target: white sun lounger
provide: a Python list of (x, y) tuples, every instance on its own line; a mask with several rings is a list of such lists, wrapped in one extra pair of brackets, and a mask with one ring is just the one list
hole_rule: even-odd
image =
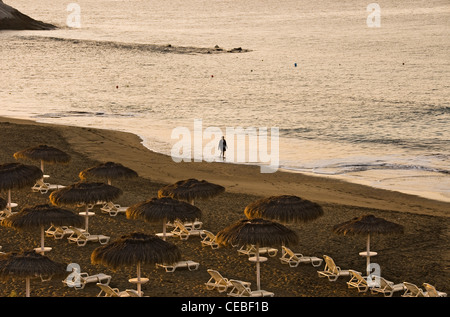
[[(53, 237), (56, 239), (61, 239), (65, 237), (65, 236), (69, 236), (74, 233), (74, 230), (67, 226), (56, 226), (52, 225), (45, 231), (45, 235), (48, 237)], [(85, 230), (80, 228), (76, 228), (81, 232), (85, 232)]]
[(417, 286), (417, 285), (407, 282), (403, 282), (403, 283), (405, 287), (405, 293), (401, 296), (404, 297), (428, 297), (428, 295), (426, 291), (424, 291)]
[(173, 272), (178, 268), (186, 268), (190, 271), (197, 270), (199, 266), (199, 264), (200, 263), (189, 260), (181, 260), (183, 261), (179, 261), (173, 264), (156, 264), (157, 267), (161, 267), (165, 269), (166, 272)]
[(317, 267), (322, 264), (323, 260), (317, 257), (308, 256), (304, 256), (300, 253), (295, 253), (290, 249), (284, 246), (282, 246), (283, 252), (284, 250), (282, 257), (280, 257), (281, 263), (284, 264), (289, 264), (290, 267), (296, 267), (301, 263), (311, 263), (313, 267)]
[(176, 227), (170, 233), (174, 236), (179, 236), (181, 240), (186, 240), (191, 236), (199, 236), (203, 239), (205, 237), (204, 230), (191, 228), (189, 227), (185, 227), (181, 222), (177, 221), (175, 221)]
[(120, 213), (125, 213), (128, 207), (122, 207), (118, 204), (114, 204), (113, 202), (107, 202), (100, 208), (103, 213), (107, 213), (111, 216), (116, 216)]
[(72, 272), (67, 278), (62, 281), (66, 286), (72, 287), (77, 290), (85, 289), (83, 288), (89, 283), (99, 283), (105, 285), (109, 285), (109, 284), (111, 280), (111, 276), (103, 273), (99, 273), (94, 275), (89, 275), (88, 273), (84, 272), (80, 273)]
[[(97, 296), (98, 297), (139, 297), (136, 290), (128, 289), (124, 291), (119, 291), (119, 289), (117, 288), (112, 288), (108, 285), (97, 283), (96, 285), (101, 289)], [(141, 295), (143, 295), (143, 293), (141, 290)]]
[(227, 294), (228, 296), (237, 297), (273, 297), (274, 293), (268, 291), (262, 290), (258, 290), (252, 291), (249, 286), (244, 284), (242, 281), (231, 279), (230, 281), (233, 286), (233, 287), (232, 291)]
[(382, 294), (386, 297), (392, 297), (394, 293), (395, 292), (400, 291), (404, 291), (405, 287), (403, 283), (394, 284), (394, 282), (389, 281), (382, 277), (376, 277), (377, 280), (378, 278), (379, 284), (371, 288), (371, 293), (373, 294), (377, 293)]
[[(211, 277), (210, 278), (205, 284), (207, 290), (216, 290), (220, 293), (227, 291), (229, 287), (233, 287), (233, 285), (230, 281), (230, 280), (222, 276), (218, 271), (210, 269), (207, 270)], [(250, 287), (251, 283), (240, 281), (246, 286)]]
[(52, 190), (56, 190), (61, 189), (66, 187), (66, 186), (54, 184), (46, 183), (41, 180), (38, 180), (35, 185), (31, 188), (33, 192), (41, 192), (39, 193), (44, 194), (48, 193), (48, 191)]
[[(257, 255), (256, 254), (256, 246), (254, 245), (245, 245), (247, 246), (243, 246), (237, 251), (241, 254), (247, 255), (250, 257)], [(259, 254), (265, 254), (267, 253), (270, 257), (274, 257), (277, 255), (278, 249), (269, 247), (259, 247)]]
[(216, 234), (215, 236), (212, 232), (205, 230), (203, 230), (203, 232), (205, 235), (205, 236), (201, 242), (202, 246), (209, 246), (213, 249), (215, 249), (219, 248), (219, 244), (216, 241)]
[(68, 227), (73, 230), (73, 232), (68, 238), (69, 243), (75, 243), (79, 246), (84, 246), (89, 242), (98, 242), (103, 245), (103, 244), (107, 244), (109, 242), (110, 238), (109, 236), (101, 235), (92, 235), (85, 231), (83, 232), (78, 229), (73, 227)]
[(447, 297), (447, 293), (439, 291), (437, 291), (435, 287), (432, 285), (428, 283), (423, 283), (423, 285), (425, 289), (428, 296), (429, 297)]
[(348, 287), (351, 288), (355, 288), (360, 292), (366, 292), (369, 288), (370, 287), (367, 280), (367, 277), (361, 276), (363, 275), (359, 272), (354, 270), (349, 270), (349, 271), (351, 278), (347, 283)]
[(319, 278), (320, 277), (326, 277), (331, 281), (335, 281), (341, 276), (349, 276), (350, 274), (349, 270), (343, 270), (338, 266), (337, 266), (332, 258), (326, 255), (324, 255), (325, 265), (325, 267), (323, 271), (318, 271)]

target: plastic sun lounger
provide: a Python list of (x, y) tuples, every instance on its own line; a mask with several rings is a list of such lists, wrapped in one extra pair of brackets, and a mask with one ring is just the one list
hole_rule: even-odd
[(178, 268), (188, 268), (189, 271), (197, 270), (199, 266), (199, 264), (200, 263), (189, 260), (182, 260), (184, 261), (179, 261), (173, 264), (156, 264), (157, 267), (160, 267), (164, 268), (166, 272), (173, 272)]
[(351, 278), (347, 283), (348, 287), (351, 288), (355, 288), (360, 292), (366, 292), (369, 288), (370, 287), (367, 280), (367, 277), (362, 276), (360, 272), (352, 270), (349, 270)]
[(99, 235), (92, 235), (87, 232), (78, 230), (78, 228), (71, 227), (69, 228), (73, 230), (73, 233), (68, 237), (69, 243), (77, 243), (78, 246), (84, 246), (89, 242), (98, 242), (101, 244), (106, 244), (109, 242), (110, 238), (109, 236)]
[[(248, 246), (243, 246), (237, 251), (241, 254), (248, 255), (249, 257), (257, 255), (256, 254), (256, 246), (254, 245), (246, 245)], [(273, 257), (277, 255), (278, 249), (274, 248), (266, 247), (259, 247), (259, 254), (266, 254), (266, 253), (271, 257)]]
[(289, 264), (290, 267), (296, 267), (301, 263), (311, 263), (313, 267), (317, 267), (321, 265), (323, 261), (324, 260), (317, 257), (305, 256), (304, 256), (300, 253), (295, 253), (290, 249), (284, 246), (282, 246), (282, 248), (284, 252), (282, 256), (280, 259), (282, 264)]
[(111, 280), (111, 276), (103, 273), (99, 273), (94, 275), (89, 275), (89, 274), (85, 272), (77, 274), (78, 273), (72, 273), (64, 280), (63, 281), (64, 284), (77, 290), (84, 289), (85, 285), (89, 283), (99, 283), (105, 285), (109, 285), (109, 284)]
[(403, 283), (405, 287), (405, 293), (401, 296), (404, 297), (428, 297), (428, 295), (426, 291), (424, 291), (417, 286), (417, 285), (407, 282), (403, 282)]
[(103, 213), (107, 213), (111, 216), (116, 216), (120, 213), (125, 213), (128, 207), (122, 207), (118, 204), (114, 204), (113, 202), (107, 202), (100, 208)]
[(48, 191), (52, 190), (56, 190), (61, 189), (66, 187), (66, 186), (54, 184), (46, 183), (41, 180), (38, 180), (35, 185), (31, 188), (33, 192), (41, 192), (39, 193), (44, 194), (48, 193)]
[(425, 289), (428, 296), (429, 297), (447, 297), (447, 293), (439, 291), (437, 291), (435, 287), (432, 285), (428, 283), (423, 283), (423, 285)]
[(392, 282), (387, 280), (382, 277), (376, 277), (377, 280), (378, 278), (379, 283), (380, 284), (371, 288), (371, 292), (372, 294), (379, 293), (383, 294), (386, 297), (392, 297), (394, 293), (395, 292), (400, 291), (404, 291), (405, 287), (403, 283), (395, 284)]
[[(112, 288), (108, 285), (97, 283), (96, 285), (101, 289), (97, 296), (98, 297), (138, 297), (137, 291), (136, 290), (128, 289), (124, 291), (119, 291), (119, 289), (117, 288)], [(143, 295), (143, 293), (141, 290), (141, 295)]]
[(216, 241), (216, 236), (211, 232), (206, 230), (202, 230), (205, 235), (204, 239), (201, 242), (202, 246), (209, 246), (213, 249), (215, 249), (219, 248), (219, 244)]
[[(55, 226), (51, 225), (45, 232), (45, 235), (48, 237), (52, 237), (52, 236), (56, 239), (61, 239), (66, 236), (69, 236), (74, 233), (73, 229), (72, 229), (67, 226)], [(85, 229), (77, 228), (80, 232), (85, 232)]]
[(337, 266), (332, 258), (326, 255), (324, 255), (325, 265), (325, 267), (323, 271), (318, 271), (318, 276), (321, 277), (326, 277), (331, 281), (335, 281), (341, 276), (349, 276), (351, 271), (347, 270), (343, 270), (338, 266)]
[(203, 238), (205, 237), (204, 230), (197, 229), (186, 227), (180, 222), (179, 221), (175, 221), (176, 227), (171, 232), (171, 234), (175, 236), (179, 236), (181, 240), (187, 240), (190, 236), (194, 235), (197, 236), (197, 235)]
[[(220, 293), (227, 291), (229, 287), (233, 287), (233, 286), (229, 279), (226, 278), (221, 275), (218, 271), (210, 269), (207, 270), (211, 277), (210, 278), (205, 284), (207, 290), (213, 290), (215, 289)], [(246, 282), (240, 281), (246, 286), (250, 287), (251, 283), (250, 282)]]
[[(201, 229), (201, 228), (203, 224), (204, 223), (198, 220), (193, 221), (195, 222), (183, 222), (179, 220), (177, 221), (181, 223), (186, 227), (192, 229), (197, 229), (197, 230)], [(166, 226), (169, 227), (176, 227), (176, 222), (167, 222)]]
[(231, 279), (230, 282), (233, 286), (233, 287), (232, 291), (227, 294), (228, 296), (237, 297), (273, 297), (274, 293), (268, 291), (262, 290), (258, 290), (252, 291), (249, 286), (245, 285), (242, 281)]

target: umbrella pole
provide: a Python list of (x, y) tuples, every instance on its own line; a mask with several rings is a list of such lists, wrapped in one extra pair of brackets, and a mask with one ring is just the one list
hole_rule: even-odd
[(137, 288), (138, 296), (141, 297), (141, 284), (140, 267), (140, 262), (138, 262), (137, 267)]
[(26, 277), (26, 297), (30, 297), (30, 277)]
[(110, 185), (111, 185), (111, 180), (109, 177), (107, 180), (107, 184)]
[(165, 242), (166, 238), (166, 224), (167, 220), (165, 217), (163, 220), (163, 239)]
[(257, 290), (259, 290), (261, 289), (260, 282), (260, 269), (259, 252), (259, 246), (260, 245), (256, 244), (256, 264), (257, 282)]
[(368, 234), (367, 243), (367, 247), (366, 245), (367, 252), (367, 256), (366, 267), (367, 275), (371, 274), (370, 273), (370, 233)]
[(10, 215), (12, 211), (12, 208), (11, 203), (12, 205), (11, 198), (11, 191), (12, 190), (8, 189), (8, 208)]
[(85, 206), (85, 229), (87, 233), (88, 231), (88, 218), (89, 220), (88, 211), (89, 209), (87, 203)]
[(41, 229), (41, 252), (43, 256), (44, 254), (44, 227), (42, 224)]

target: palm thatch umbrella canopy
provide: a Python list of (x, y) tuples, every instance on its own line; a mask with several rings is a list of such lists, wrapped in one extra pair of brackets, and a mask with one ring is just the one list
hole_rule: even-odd
[(26, 297), (30, 297), (30, 278), (40, 277), (43, 281), (44, 278), (49, 279), (54, 276), (62, 276), (65, 274), (67, 265), (62, 263), (55, 262), (43, 255), (39, 254), (34, 251), (27, 251), (19, 253), (13, 252), (0, 255), (0, 279), (18, 278), (26, 280)]
[(333, 232), (337, 234), (350, 235), (367, 235), (367, 240), (366, 251), (363, 255), (367, 257), (367, 273), (370, 274), (370, 238), (371, 234), (401, 234), (404, 230), (403, 226), (386, 220), (381, 218), (378, 218), (373, 215), (365, 215), (360, 217), (356, 217), (350, 220), (340, 224), (333, 226)]
[(34, 186), (35, 182), (43, 177), (43, 174), (41, 170), (35, 166), (18, 163), (8, 163), (0, 165), (0, 190), (8, 190), (8, 208), (11, 213), (11, 190), (16, 189), (20, 189), (29, 186)]
[(211, 183), (205, 180), (189, 179), (185, 180), (182, 180), (170, 185), (165, 186), (158, 191), (158, 197), (170, 197), (175, 199), (187, 201), (193, 204), (196, 199), (206, 199), (217, 196), (225, 191), (224, 187), (220, 185)]
[(166, 237), (166, 221), (173, 222), (178, 219), (182, 221), (194, 221), (197, 219), (201, 218), (202, 213), (199, 208), (188, 203), (168, 197), (163, 197), (161, 198), (153, 198), (146, 201), (140, 202), (127, 208), (126, 213), (126, 217), (129, 219), (140, 219), (152, 223), (163, 221), (163, 241)]
[(126, 179), (138, 177), (137, 172), (127, 167), (126, 167), (119, 163), (111, 162), (106, 162), (82, 171), (79, 174), (80, 179), (85, 180), (93, 178), (105, 178), (110, 186), (111, 184), (111, 179)]
[(245, 208), (244, 212), (248, 219), (256, 218), (260, 218), (278, 221), (282, 223), (302, 223), (314, 220), (323, 215), (323, 208), (318, 204), (301, 198), (297, 196), (289, 195), (281, 195), (279, 196), (273, 196), (261, 199), (250, 204)]
[(44, 243), (44, 228), (51, 225), (60, 226), (62, 225), (80, 227), (83, 223), (83, 217), (75, 214), (71, 211), (67, 210), (47, 204), (43, 204), (24, 208), (19, 212), (10, 216), (2, 221), (2, 226), (13, 228), (19, 230), (34, 228), (41, 228), (41, 247), (34, 250), (42, 254), (47, 251), (50, 251), (51, 248), (45, 248)]
[(141, 284), (147, 281), (141, 278), (141, 265), (163, 263), (173, 264), (181, 260), (181, 253), (177, 246), (161, 239), (154, 235), (149, 235), (141, 233), (133, 233), (123, 236), (117, 240), (106, 245), (96, 248), (91, 255), (91, 263), (104, 265), (116, 270), (124, 266), (137, 265), (137, 279), (134, 281), (137, 285), (138, 294), (141, 295)]
[(88, 217), (89, 219), (88, 208), (88, 204), (95, 204), (99, 202), (107, 202), (116, 199), (122, 195), (122, 190), (113, 186), (102, 183), (88, 182), (79, 182), (53, 192), (49, 196), (51, 203), (57, 206), (76, 206), (85, 205), (85, 229), (88, 233)]
[(243, 219), (223, 229), (216, 234), (216, 239), (219, 244), (235, 246), (252, 245), (256, 245), (256, 256), (255, 260), (256, 264), (257, 284), (257, 289), (261, 290), (260, 281), (260, 269), (259, 246), (265, 246), (294, 245), (298, 244), (298, 235), (292, 230), (279, 223), (264, 219), (258, 218), (253, 219)]
[(57, 163), (61, 164), (65, 164), (70, 162), (71, 156), (63, 151), (51, 146), (45, 145), (39, 145), (37, 146), (28, 148), (18, 152), (14, 153), (14, 157), (17, 159), (27, 159), (35, 161), (39, 161), (41, 164), (41, 169), (44, 173), (44, 163), (57, 164)]

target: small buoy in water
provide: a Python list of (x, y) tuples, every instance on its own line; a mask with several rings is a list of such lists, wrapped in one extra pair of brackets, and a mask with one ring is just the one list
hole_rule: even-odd
[(215, 77), (213, 76), (215, 75), (211, 75), (211, 78)]
[(120, 87), (117, 85), (116, 88), (117, 89)]
[(294, 63), (294, 66), (297, 67), (297, 63)]

